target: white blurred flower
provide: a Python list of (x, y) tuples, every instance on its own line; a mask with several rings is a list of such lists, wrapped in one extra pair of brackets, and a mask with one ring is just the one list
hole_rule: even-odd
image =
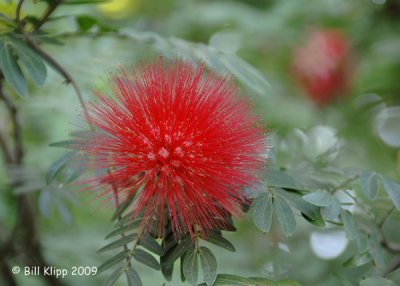
[(333, 259), (341, 255), (345, 250), (349, 242), (346, 236), (344, 231), (340, 230), (330, 230), (326, 231), (315, 231), (311, 233), (310, 238), (310, 244), (311, 248), (315, 255), (322, 259), (328, 260)]
[(400, 106), (393, 107), (389, 107), (383, 109), (376, 115), (374, 124), (375, 130), (377, 134), (381, 139), (384, 143), (392, 147), (400, 147)]

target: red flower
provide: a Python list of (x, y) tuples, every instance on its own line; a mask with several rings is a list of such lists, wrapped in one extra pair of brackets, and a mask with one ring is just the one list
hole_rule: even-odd
[(294, 73), (296, 77), (312, 99), (318, 105), (325, 105), (337, 97), (345, 94), (349, 85), (349, 71), (350, 49), (348, 41), (344, 35), (340, 31), (332, 30), (322, 30), (310, 34), (304, 45), (295, 50), (294, 54), (293, 67)]
[[(88, 154), (93, 156), (98, 169), (112, 169), (112, 173), (105, 173), (94, 181), (96, 186), (112, 185), (123, 198), (134, 196), (133, 209), (135, 215), (142, 213), (147, 220), (147, 229), (156, 227), (158, 234), (162, 235), (168, 219), (175, 234), (198, 231), (205, 235), (214, 228), (223, 226), (227, 213), (238, 216), (241, 212), (240, 204), (244, 201), (243, 187), (249, 187), (258, 181), (258, 177), (265, 163), (266, 140), (264, 132), (257, 124), (257, 117), (251, 113), (249, 104), (245, 99), (238, 97), (238, 89), (230, 80), (217, 77), (213, 72), (205, 73), (203, 66), (196, 67), (189, 63), (182, 61), (164, 64), (162, 60), (160, 62), (141, 66), (138, 70), (122, 70), (111, 79), (111, 95), (95, 91), (96, 100), (90, 103), (89, 109), (92, 123), (95, 129), (94, 135), (84, 139), (84, 147)], [(113, 190), (109, 187), (103, 194), (111, 196)], [(167, 219), (163, 214), (168, 211)], [(151, 222), (156, 217), (157, 223)]]

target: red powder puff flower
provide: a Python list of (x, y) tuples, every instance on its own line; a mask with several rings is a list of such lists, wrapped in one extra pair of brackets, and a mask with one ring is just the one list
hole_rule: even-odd
[[(164, 64), (162, 60), (155, 63), (141, 66), (138, 70), (122, 70), (111, 79), (112, 94), (95, 92), (96, 100), (90, 103), (89, 110), (95, 135), (84, 139), (84, 149), (94, 158), (97, 169), (112, 169), (112, 172), (106, 172), (94, 181), (95, 186), (111, 185), (124, 198), (134, 197), (132, 207), (135, 215), (141, 214), (151, 224), (152, 219), (157, 218), (156, 222), (146, 228), (155, 228), (161, 236), (168, 219), (174, 233), (178, 235), (189, 232), (193, 235), (195, 231), (206, 234), (223, 225), (227, 214), (239, 215), (244, 198), (243, 187), (249, 187), (258, 181), (258, 177), (265, 163), (266, 140), (264, 132), (257, 124), (258, 118), (251, 113), (249, 103), (238, 95), (238, 88), (229, 80), (218, 77), (212, 72), (205, 73), (203, 65), (196, 67), (192, 64), (182, 61)], [(110, 186), (102, 195), (113, 195)]]
[(338, 97), (346, 94), (349, 86), (350, 75), (349, 71), (350, 53), (350, 49), (348, 40), (340, 31), (334, 30), (321, 30), (310, 34), (304, 45), (295, 50), (293, 62), (292, 66), (294, 71), (295, 76), (311, 98), (315, 103), (321, 106), (326, 105), (334, 99)]

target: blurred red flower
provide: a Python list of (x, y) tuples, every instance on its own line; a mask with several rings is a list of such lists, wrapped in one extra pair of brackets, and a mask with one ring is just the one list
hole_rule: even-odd
[(327, 104), (338, 97), (346, 95), (349, 86), (350, 76), (349, 70), (350, 66), (350, 44), (347, 38), (338, 30), (320, 30), (310, 34), (303, 45), (297, 48), (294, 52), (292, 66), (295, 76), (311, 98), (316, 104), (322, 106)]
[[(249, 102), (238, 95), (238, 88), (231, 80), (222, 78), (211, 72), (206, 73), (202, 65), (197, 67), (190, 63), (182, 61), (164, 64), (162, 60), (151, 64), (143, 65), (136, 70), (122, 70), (111, 79), (111, 94), (95, 91), (95, 100), (90, 103), (89, 108), (92, 123), (94, 127), (93, 136), (82, 139), (87, 153), (93, 157), (97, 169), (113, 169), (110, 173), (105, 172), (93, 181), (95, 188), (106, 185), (114, 186), (120, 196), (126, 199), (134, 196), (133, 209), (135, 215), (144, 214), (147, 232), (150, 228), (157, 229), (159, 236), (163, 235), (163, 230), (169, 220), (174, 233), (179, 235), (188, 232), (192, 234), (197, 231), (205, 235), (211, 232), (213, 228), (223, 227), (227, 214), (239, 215), (245, 198), (243, 187), (250, 187), (257, 182), (264, 165), (267, 142), (265, 133), (258, 124), (258, 118), (252, 114)], [(110, 187), (101, 194), (109, 198), (113, 195)]]

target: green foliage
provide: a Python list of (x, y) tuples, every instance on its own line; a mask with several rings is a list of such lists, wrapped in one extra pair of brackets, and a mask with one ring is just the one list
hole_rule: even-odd
[(232, 252), (235, 252), (235, 248), (233, 244), (222, 236), (222, 233), (218, 232), (214, 232), (214, 233), (204, 238), (204, 240), (223, 248)]
[(217, 275), (217, 262), (215, 257), (211, 251), (208, 248), (204, 247), (200, 247), (198, 250), (202, 268), (204, 280), (206, 282), (207, 286), (212, 286), (214, 283), (216, 279)]
[[(302, 286), (297, 282), (292, 280), (288, 280), (272, 281), (267, 279), (259, 278), (246, 278), (235, 275), (227, 274), (218, 274), (215, 283), (212, 285), (217, 286)], [(198, 285), (201, 286), (206, 286), (206, 283)]]
[(19, 95), (23, 96), (27, 96), (27, 87), (25, 79), (22, 73), (20, 68), (17, 63), (17, 58), (13, 54), (13, 50), (9, 42), (0, 42), (0, 68), (3, 73), (6, 80), (9, 84)]
[(277, 196), (274, 202), (274, 208), (276, 216), (281, 226), (283, 231), (286, 236), (290, 236), (295, 232), (296, 228), (296, 221), (293, 213), (290, 207), (286, 201), (286, 200), (279, 196)]
[(273, 214), (273, 203), (272, 196), (271, 194), (266, 192), (267, 193), (263, 193), (254, 200), (253, 205), (253, 219), (255, 224), (261, 231), (265, 232), (269, 232), (271, 227)]
[(134, 259), (139, 262), (152, 268), (156, 270), (160, 270), (160, 266), (157, 260), (150, 254), (143, 250), (139, 249), (135, 249), (132, 254)]
[(99, 248), (98, 252), (102, 252), (118, 248), (127, 244), (131, 242), (136, 239), (137, 239), (137, 234), (130, 234), (132, 235), (124, 236), (106, 245), (100, 249)]
[(192, 285), (197, 285), (198, 277), (199, 266), (198, 265), (198, 253), (199, 253), (198, 249), (193, 248), (193, 251), (188, 251), (183, 261), (183, 265), (182, 270), (183, 270), (183, 274), (187, 281)]
[(129, 286), (141, 286), (143, 285), (140, 277), (136, 270), (131, 267), (128, 267), (126, 273), (126, 275), (128, 283)]
[(383, 286), (395, 286), (396, 284), (392, 281), (384, 278), (378, 277), (370, 277), (372, 278), (368, 278), (362, 281), (361, 280), (360, 286), (374, 286), (378, 285)]
[[(128, 196), (122, 203), (118, 205), (115, 212), (112, 217), (112, 221), (121, 217), (123, 213), (127, 210), (132, 203), (135, 197), (136, 196)], [(139, 192), (145, 187), (146, 183), (144, 183), (144, 184), (140, 186), (136, 192)]]
[(98, 268), (98, 274), (107, 270), (124, 260), (124, 259), (129, 258), (130, 252), (126, 250), (124, 250), (113, 256), (101, 264)]
[(23, 42), (19, 40), (14, 38), (10, 38), (10, 42), (16, 54), (22, 65), (26, 70), (32, 80), (38, 85), (43, 85), (47, 76), (47, 72), (46, 67), (41, 57), (37, 54)]
[(373, 172), (363, 172), (360, 176), (361, 189), (366, 196), (366, 197), (372, 201), (374, 201), (376, 198), (378, 194), (378, 185), (377, 174)]
[(397, 183), (391, 180), (386, 178), (382, 178), (385, 190), (396, 207), (398, 209), (400, 209), (400, 184)]
[(24, 97), (28, 95), (28, 90), (26, 80), (24, 75), (20, 67), (24, 67), (30, 78), (38, 85), (43, 85), (47, 75), (47, 70), (42, 58), (23, 42), (17, 38), (8, 36), (10, 37), (0, 37), (0, 69), (9, 85), (20, 95)]
[[(133, 29), (124, 20), (112, 22), (122, 30), (111, 26), (90, 8), (104, 0), (71, 0), (60, 3), (58, 16), (51, 15), (40, 29), (35, 30), (45, 14), (22, 11), (24, 29), (38, 46), (64, 64), (67, 71), (77, 65), (83, 70), (90, 57), (97, 64), (89, 67), (91, 75), (106, 68), (105, 61), (120, 62), (118, 46), (130, 53), (129, 62), (146, 57), (149, 49), (168, 58), (180, 57), (204, 63), (210, 70), (233, 77), (255, 101), (255, 106), (276, 134), (277, 140), (273, 139), (274, 156), (266, 173), (263, 191), (252, 198), (251, 213), (255, 227), (268, 235), (262, 240), (287, 245), (291, 253), (286, 257), (278, 249), (261, 247), (254, 231), (244, 223), (246, 234), (238, 237), (249, 243), (238, 245), (247, 247), (260, 257), (249, 261), (247, 271), (282, 264), (290, 269), (291, 263), (302, 263), (306, 252), (311, 264), (299, 271), (281, 272), (274, 267), (265, 279), (217, 273), (217, 256), (220, 271), (237, 258), (233, 254), (227, 259), (218, 255), (222, 249), (234, 252), (236, 248), (220, 231), (236, 231), (231, 217), (227, 217), (224, 226), (203, 238), (200, 234), (175, 236), (169, 227), (162, 238), (141, 233), (143, 218), (131, 210), (134, 197), (130, 196), (118, 205), (112, 217), (116, 224), (106, 238), (113, 240), (99, 249), (99, 253), (110, 252), (111, 257), (102, 263), (97, 272), (111, 271), (107, 284), (114, 285), (125, 271), (128, 285), (143, 285), (136, 262), (162, 272), (166, 280), (171, 281), (174, 266), (180, 259), (181, 279), (195, 286), (203, 273), (204, 285), (301, 285), (293, 280), (281, 280), (291, 274), (308, 284), (325, 285), (334, 271), (344, 274), (343, 285), (395, 285), (395, 279), (384, 273), (398, 253), (398, 218), (400, 206), (400, 186), (396, 170), (396, 149), (384, 145), (381, 131), (394, 142), (398, 141), (398, 117), (377, 118), (377, 110), (387, 112), (398, 105), (398, 74), (399, 44), (393, 36), (398, 25), (391, 14), (399, 8), (395, 2), (379, 5), (374, 2), (312, 1), (313, 10), (300, 2), (270, 1), (266, 4), (248, 7), (249, 1), (192, 1), (180, 12), (153, 18), (139, 10), (140, 28), (149, 31), (144, 32)], [(51, 125), (59, 116), (46, 115), (52, 99), (65, 108), (73, 102), (63, 99), (59, 78), (47, 79), (47, 64), (59, 72), (57, 66), (31, 45), (18, 30), (13, 11), (9, 14), (0, 12), (0, 88), (12, 92), (10, 97), (14, 102), (14, 93), (24, 97), (35, 94), (28, 100), (16, 98), (17, 111), (3, 112), (6, 105), (0, 99), (0, 113), (5, 115), (0, 130), (9, 149), (13, 150), (17, 134), (12, 118), (5, 114), (16, 112), (23, 125), (22, 140), (28, 154), (23, 163), (34, 162), (32, 166), (14, 171), (7, 163), (3, 167), (6, 175), (0, 174), (0, 234), (6, 238), (15, 219), (17, 196), (37, 198), (38, 212), (46, 218), (51, 218), (55, 207), (63, 221), (69, 223), (73, 218), (68, 206), (75, 201), (69, 188), (79, 183), (78, 178), (86, 173), (90, 164), (81, 152), (71, 151), (52, 163), (44, 176), (36, 165), (41, 158), (53, 158), (37, 146), (60, 135), (51, 133), (50, 129), (65, 130), (71, 127)], [(316, 112), (306, 101), (290, 79), (289, 66), (292, 51), (304, 37), (304, 27), (342, 28), (350, 37), (360, 64), (352, 98)], [(345, 256), (331, 261), (316, 260), (308, 251), (309, 233), (326, 229), (344, 230), (349, 243)], [(76, 149), (82, 137), (91, 136), (89, 131), (71, 132), (71, 139), (53, 143), (49, 146)], [(298, 129), (323, 124), (338, 128), (336, 137), (323, 141), (312, 128), (308, 131)], [(36, 118), (46, 123), (46, 130), (39, 134), (40, 142), (34, 141)], [(76, 61), (75, 48), (86, 41), (89, 34), (91, 44), (78, 49), (82, 63)], [(58, 1), (46, 0), (43, 4), (50, 11)], [(84, 81), (85, 72), (79, 71), (72, 76)], [(203, 240), (219, 248), (208, 249), (201, 245)], [(339, 264), (353, 269), (349, 277)], [(30, 81), (36, 85), (47, 85), (40, 89), (31, 88)], [(357, 167), (349, 171), (340, 167), (350, 165)], [(38, 229), (47, 229), (48, 220)], [(4, 24), (8, 27), (5, 33), (1, 29)], [(369, 277), (379, 274), (387, 278)], [(304, 227), (303, 220), (312, 224)], [(209, 44), (198, 42), (209, 39)], [(17, 244), (16, 249), (27, 249)], [(62, 120), (72, 122), (70, 117)], [(3, 224), (9, 231), (3, 231)]]

